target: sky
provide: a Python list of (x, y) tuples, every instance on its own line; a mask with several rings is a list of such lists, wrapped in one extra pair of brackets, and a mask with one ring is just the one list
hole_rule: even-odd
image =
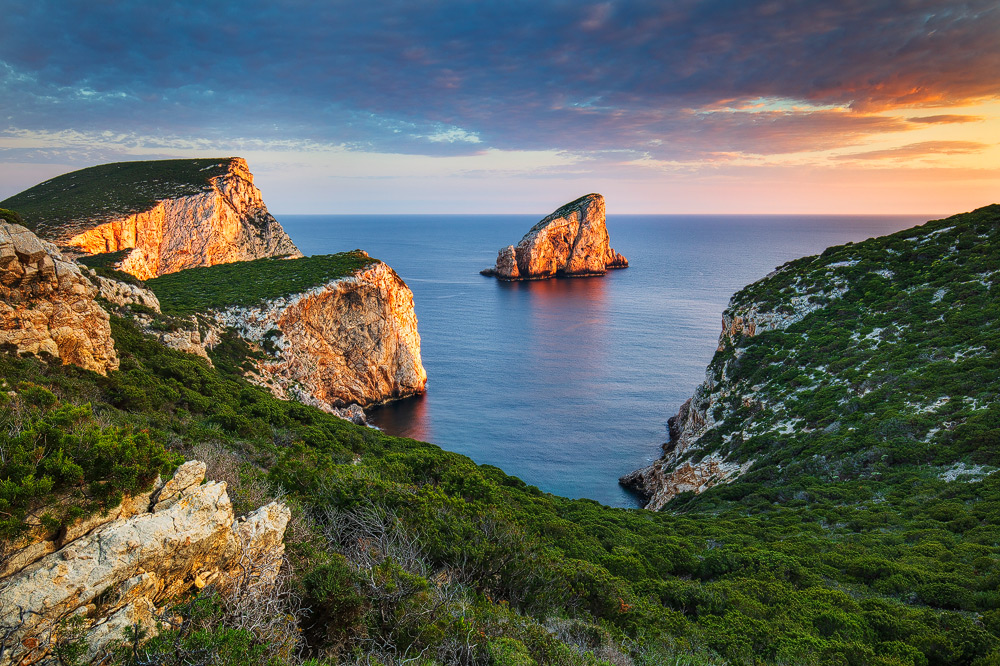
[(0, 0), (5, 26), (0, 48), (0, 200), (60, 173), (112, 161), (241, 155), (247, 159), (272, 213), (543, 213), (594, 190), (605, 194), (609, 213), (953, 214), (1000, 201), (1000, 4), (995, 0), (650, 1), (514, 0), (222, 1)]

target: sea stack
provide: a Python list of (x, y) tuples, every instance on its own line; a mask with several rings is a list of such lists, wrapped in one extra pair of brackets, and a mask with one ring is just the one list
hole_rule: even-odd
[(565, 204), (533, 226), (522, 238), (516, 246), (511, 245), (500, 249), (495, 266), (481, 272), (507, 281), (543, 279), (562, 276), (566, 277), (604, 275), (608, 269), (628, 267), (627, 259), (610, 247), (610, 241), (606, 226), (604, 196), (592, 193)]

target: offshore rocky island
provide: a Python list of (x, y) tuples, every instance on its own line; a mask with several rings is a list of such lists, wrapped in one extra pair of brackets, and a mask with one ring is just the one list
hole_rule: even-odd
[(512, 245), (500, 249), (495, 266), (480, 272), (484, 275), (493, 276), (505, 281), (536, 280), (557, 277), (576, 277), (602, 275), (609, 269), (628, 268), (628, 260), (610, 247), (610, 240), (606, 225), (605, 198), (599, 194), (588, 194), (562, 206), (532, 227), (522, 238), (516, 247)]
[[(102, 167), (1, 203), (0, 271), (0, 664), (199, 664), (585, 666), (778, 664), (904, 666), (1000, 664), (1000, 454), (1000, 308), (1000, 206), (995, 205), (791, 262), (733, 296), (706, 379), (673, 420), (662, 458), (624, 480), (659, 511), (617, 509), (549, 495), (500, 470), (426, 443), (386, 435), (330, 413), (424, 390), (411, 293), (390, 268), (359, 251), (304, 258), (262, 211), (235, 160), (185, 160)], [(599, 273), (617, 260), (599, 247), (571, 260), (585, 219), (604, 205), (591, 194), (534, 229), (525, 274), (540, 277), (582, 264)], [(220, 196), (232, 212), (191, 219), (176, 211), (213, 209)], [(205, 241), (184, 245), (185, 232)]]

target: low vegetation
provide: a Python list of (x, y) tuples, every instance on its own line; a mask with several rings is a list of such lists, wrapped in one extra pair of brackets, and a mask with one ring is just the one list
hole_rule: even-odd
[(270, 300), (303, 292), (332, 280), (350, 275), (375, 262), (360, 250), (329, 255), (317, 255), (295, 259), (271, 258), (194, 268), (148, 280), (145, 284), (158, 296), (164, 314), (185, 315), (232, 306), (251, 306)]
[[(300, 404), (280, 401), (231, 373), (209, 368), (201, 359), (165, 348), (121, 318), (112, 321), (122, 368), (104, 378), (71, 366), (2, 354), (0, 370), (13, 394), (3, 407), (15, 439), (30, 431), (18, 451), (36, 451), (18, 477), (49, 484), (0, 510), (38, 511), (56, 492), (87, 488), (87, 430), (119, 440), (145, 435), (152, 462), (166, 469), (179, 455), (204, 459), (229, 481), (238, 505), (249, 509), (267, 493), (280, 493), (293, 509), (284, 581), (267, 601), (271, 620), (253, 614), (264, 603), (224, 597), (208, 588), (179, 604), (172, 617), (183, 617), (154, 639), (134, 635), (114, 658), (121, 664), (468, 664), (709, 665), (736, 664), (919, 666), (1000, 664), (1000, 475), (991, 474), (996, 445), (995, 262), (998, 208), (930, 226), (925, 232), (952, 226), (953, 243), (938, 247), (894, 237), (841, 248), (793, 268), (808, 280), (806, 267), (857, 259), (871, 262), (869, 271), (846, 275), (850, 287), (831, 312), (816, 311), (786, 331), (753, 337), (732, 369), (735, 383), (806, 389), (793, 403), (803, 419), (798, 434), (778, 434), (778, 417), (727, 450), (761, 457), (747, 477), (697, 496), (681, 496), (660, 513), (614, 508), (549, 495), (501, 471), (426, 443), (386, 436)], [(936, 416), (941, 437), (922, 441), (935, 426), (908, 415), (894, 394), (933, 396), (944, 390), (959, 407)], [(875, 346), (850, 342), (855, 318), (886, 331), (890, 318), (899, 333)], [(820, 410), (808, 406), (841, 376), (858, 408), (849, 412), (836, 395)], [(770, 418), (767, 406), (739, 413), (725, 402), (727, 424)], [(932, 326), (939, 288), (950, 305), (940, 312), (948, 326)], [(142, 482), (127, 475), (108, 497)], [(62, 418), (76, 424), (57, 436), (48, 435)], [(965, 358), (974, 359), (958, 376), (947, 366)], [(862, 396), (869, 371), (881, 381)], [(82, 476), (57, 471), (68, 464), (81, 466)], [(57, 450), (63, 467), (42, 465)], [(873, 270), (892, 270), (894, 278), (870, 278)], [(716, 359), (736, 358), (731, 348)]]
[(92, 225), (118, 217), (149, 210), (160, 200), (196, 194), (210, 187), (209, 179), (226, 174), (231, 158), (211, 159), (188, 159), (124, 162), (99, 165), (58, 176), (13, 196), (0, 203), (4, 207), (16, 210), (20, 213), (26, 226), (44, 237), (59, 236), (64, 228), (74, 229), (81, 224)]

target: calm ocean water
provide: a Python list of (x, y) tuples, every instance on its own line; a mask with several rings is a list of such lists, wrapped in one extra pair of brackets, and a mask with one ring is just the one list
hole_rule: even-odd
[(601, 277), (506, 283), (477, 274), (493, 263), (500, 246), (514, 244), (541, 216), (423, 216), (286, 216), (278, 219), (305, 255), (361, 248), (392, 266), (413, 290), (424, 364), (429, 377), (426, 395), (372, 411), (371, 420), (388, 433), (423, 440), (501, 468), (548, 492), (575, 498), (584, 496), (613, 506), (637, 506), (635, 499), (617, 485), (618, 476), (655, 460), (666, 435), (666, 422), (702, 379), (717, 344), (722, 311), (733, 293), (790, 259), (817, 253), (828, 246), (885, 234), (926, 221), (928, 216), (608, 216), (612, 245), (629, 259), (632, 267)]

